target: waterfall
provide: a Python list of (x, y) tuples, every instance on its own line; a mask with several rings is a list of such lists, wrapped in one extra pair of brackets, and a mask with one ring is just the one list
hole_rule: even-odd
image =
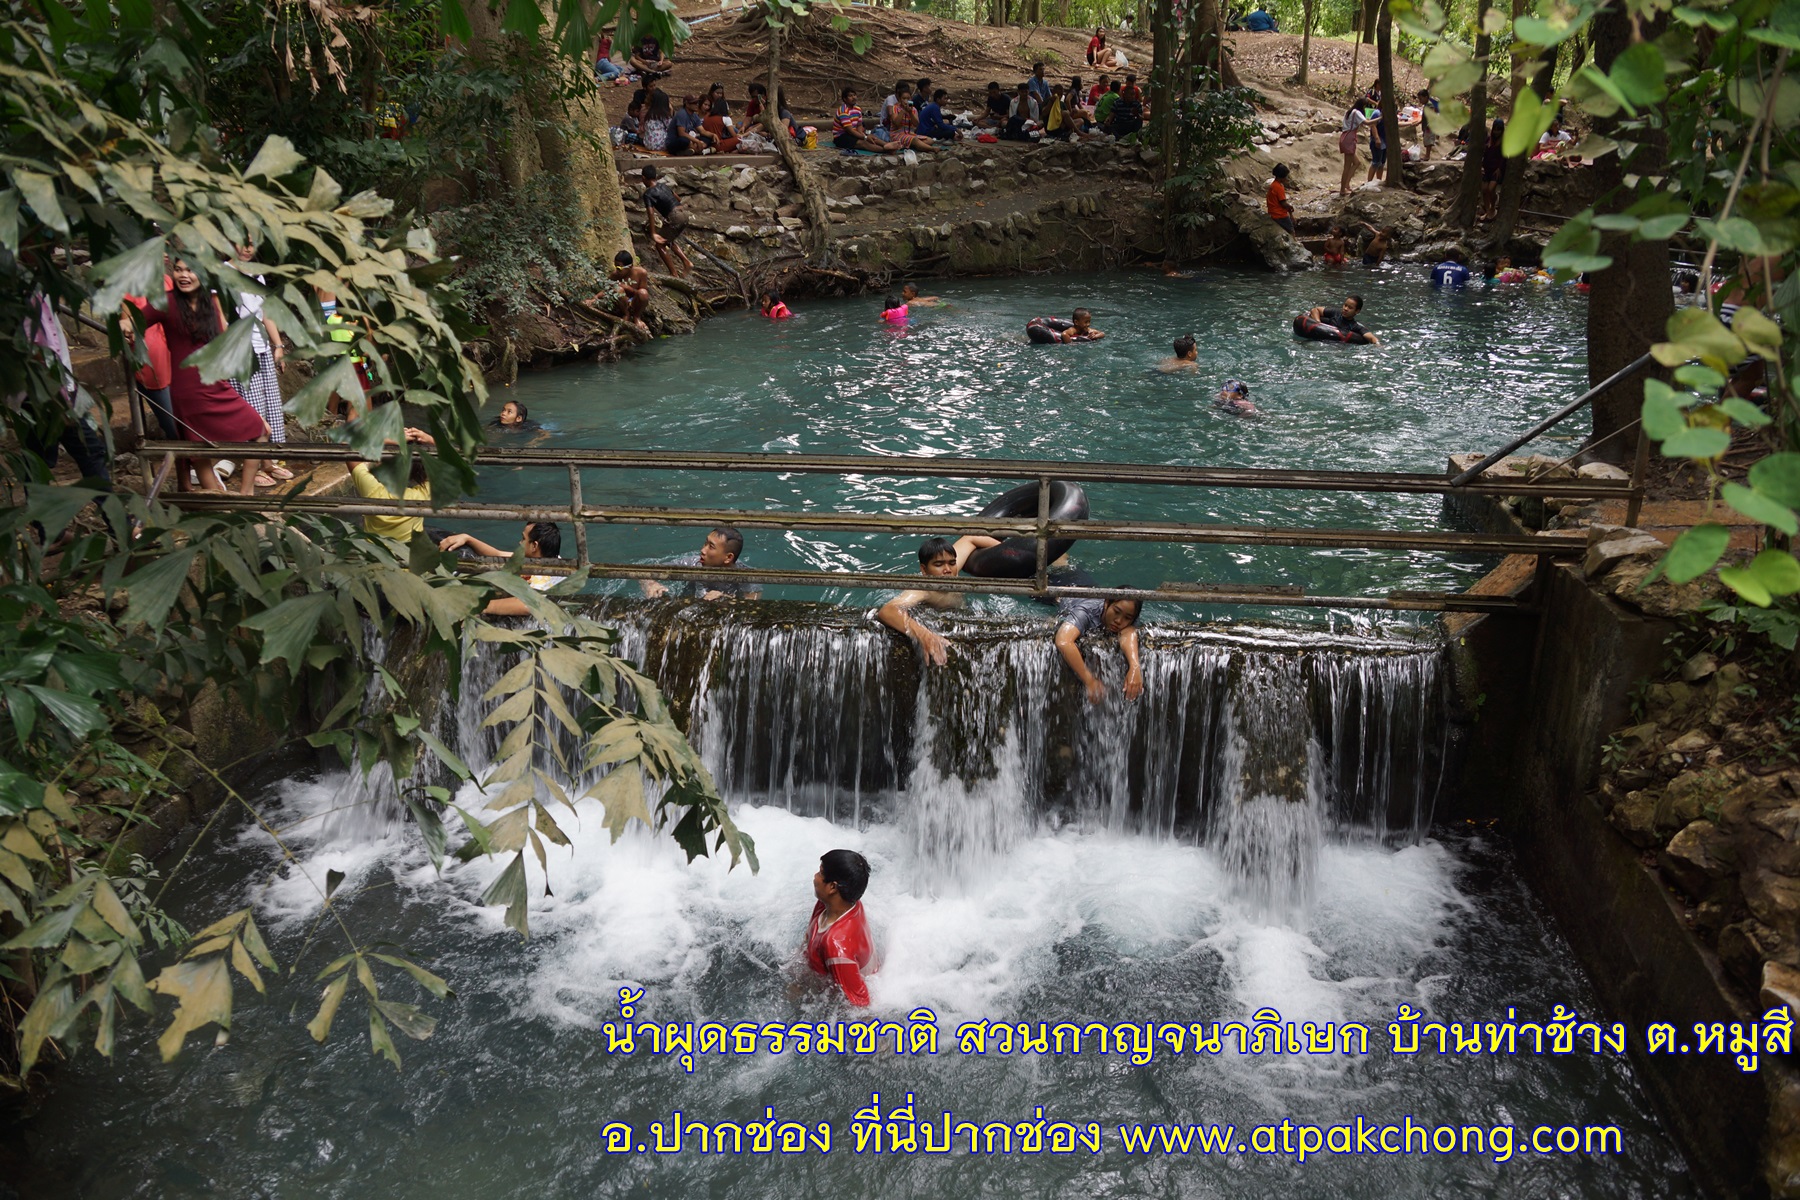
[[(1036, 825), (1070, 823), (1204, 843), (1214, 847), (1243, 901), (1274, 919), (1306, 910), (1324, 838), (1396, 844), (1418, 840), (1429, 826), (1449, 734), (1442, 652), (1435, 643), (1368, 631), (1348, 636), (1277, 627), (1149, 626), (1140, 633), (1146, 692), (1130, 703), (1119, 694), (1126, 666), (1112, 638), (1090, 639), (1083, 652), (1108, 689), (1104, 702), (1092, 705), (1053, 647), (1051, 622), (953, 614), (938, 619), (952, 646), (944, 667), (925, 667), (912, 646), (854, 609), (797, 603), (645, 605), (603, 601), (596, 614), (619, 630), (619, 651), (658, 682), (726, 797), (856, 826), (888, 821), (905, 827), (923, 886), (956, 885), (1000, 859)], [(467, 654), (458, 704), (443, 708), (437, 727), (478, 774), (492, 762), (499, 737), (481, 724), (488, 707), (480, 697), (511, 663), (505, 645), (481, 644)]]

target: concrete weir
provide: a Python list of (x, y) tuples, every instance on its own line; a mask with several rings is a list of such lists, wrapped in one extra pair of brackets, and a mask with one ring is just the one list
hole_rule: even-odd
[(1603, 1020), (1625, 1022), (1638, 1077), (1681, 1144), (1700, 1185), (1716, 1196), (1792, 1195), (1784, 1167), (1793, 1099), (1800, 1085), (1789, 1066), (1765, 1054), (1756, 1073), (1747, 1075), (1728, 1054), (1646, 1054), (1646, 1027), (1666, 1021), (1684, 1038), (1695, 1024), (1758, 1019), (1728, 986), (1717, 958), (1690, 934), (1680, 907), (1641, 853), (1609, 823), (1592, 793), (1606, 736), (1628, 722), (1632, 690), (1661, 667), (1671, 623), (1632, 612), (1589, 586), (1578, 566), (1558, 566), (1540, 577), (1541, 622), (1511, 617), (1453, 617), (1453, 673), (1464, 704), (1481, 697), (1456, 786), (1448, 788), (1463, 816), (1496, 816), (1517, 847), (1517, 861), (1530, 886), (1550, 910), (1591, 977), (1605, 1007)]

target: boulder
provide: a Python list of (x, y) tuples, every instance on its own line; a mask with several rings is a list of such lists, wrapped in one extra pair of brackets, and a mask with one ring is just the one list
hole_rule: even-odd
[(1759, 1008), (1765, 1011), (1773, 1009), (1785, 1008), (1796, 1023), (1800, 1023), (1800, 970), (1774, 961), (1764, 963), (1759, 994)]
[(1711, 821), (1699, 818), (1682, 827), (1658, 857), (1663, 870), (1683, 891), (1696, 900), (1705, 898), (1718, 889), (1720, 884), (1735, 871), (1737, 862), (1736, 850), (1729, 837)]
[(1633, 844), (1646, 849), (1661, 845), (1663, 838), (1656, 828), (1657, 796), (1642, 790), (1629, 792), (1609, 813), (1607, 821)]
[(1591, 542), (1584, 559), (1584, 572), (1589, 579), (1596, 579), (1606, 574), (1624, 561), (1647, 556), (1660, 556), (1664, 548), (1663, 543), (1649, 534), (1634, 534), (1627, 536)]
[(1601, 480), (1629, 481), (1631, 477), (1630, 472), (1611, 464), (1595, 462), (1586, 464), (1579, 468), (1577, 474), (1583, 478)]
[(1764, 868), (1760, 868), (1739, 880), (1746, 905), (1759, 920), (1776, 931), (1792, 933), (1800, 916), (1800, 880)]
[(1661, 575), (1653, 581), (1648, 579), (1656, 564), (1646, 556), (1623, 563), (1607, 574), (1605, 587), (1614, 599), (1649, 616), (1671, 618), (1678, 618), (1697, 611), (1707, 602), (1724, 596), (1723, 586), (1709, 573), (1677, 586)]
[(1259, 205), (1251, 203), (1241, 197), (1234, 215), (1236, 227), (1249, 241), (1263, 261), (1273, 269), (1284, 272), (1309, 266), (1313, 256), (1299, 241), (1275, 223)]

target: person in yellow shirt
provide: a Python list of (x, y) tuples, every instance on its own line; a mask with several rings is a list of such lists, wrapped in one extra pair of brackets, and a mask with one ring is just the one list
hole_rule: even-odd
[[(374, 515), (364, 516), (364, 528), (368, 533), (405, 543), (424, 530), (424, 516)], [(392, 500), (396, 498), (374, 475), (367, 463), (359, 462), (352, 467), (351, 479), (359, 495), (365, 499)], [(408, 483), (401, 498), (407, 501), (430, 501), (431, 490), (423, 456), (415, 454), (412, 459)], [(424, 431), (409, 426), (405, 431), (406, 441), (429, 447), (435, 447), (435, 439)]]

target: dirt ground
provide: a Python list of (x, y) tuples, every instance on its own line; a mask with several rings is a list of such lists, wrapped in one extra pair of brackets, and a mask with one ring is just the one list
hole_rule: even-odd
[[(1029, 76), (1033, 61), (1044, 61), (1052, 80), (1079, 75), (1090, 83), (1098, 74), (1084, 62), (1089, 30), (1041, 26), (1034, 29), (973, 25), (905, 10), (857, 8), (852, 32), (872, 34), (874, 41), (866, 55), (855, 55), (849, 34), (835, 31), (822, 16), (803, 25), (784, 42), (782, 75), (791, 108), (805, 120), (832, 112), (841, 87), (855, 87), (864, 105), (888, 95), (897, 79), (927, 78), (949, 90), (953, 110), (977, 108), (990, 80), (1008, 89)], [(1301, 39), (1296, 35), (1239, 33), (1227, 37), (1242, 82), (1265, 93), (1275, 113), (1294, 107), (1335, 107), (1347, 101), (1353, 65), (1359, 89), (1374, 84), (1375, 49), (1343, 39), (1312, 38), (1308, 87), (1301, 89), (1287, 83), (1298, 66)], [(673, 96), (703, 92), (714, 82), (722, 82), (733, 101), (746, 95), (746, 83), (766, 77), (769, 35), (756, 18), (745, 20), (737, 10), (698, 8), (681, 14), (694, 23), (694, 36), (675, 51), (676, 70), (663, 87)], [(1108, 42), (1126, 53), (1131, 70), (1146, 78), (1152, 52), (1148, 36), (1111, 33)], [(1423, 75), (1414, 64), (1396, 61), (1396, 86), (1409, 95), (1424, 84)]]

